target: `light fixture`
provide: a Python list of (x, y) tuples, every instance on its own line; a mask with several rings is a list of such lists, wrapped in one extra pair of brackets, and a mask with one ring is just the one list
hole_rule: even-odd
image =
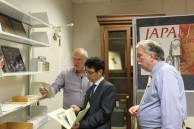
[(61, 44), (61, 28), (64, 27), (71, 27), (75, 24), (71, 23), (69, 24), (57, 26), (53, 26), (52, 24), (53, 28), (53, 39), (55, 40), (59, 39), (59, 47)]

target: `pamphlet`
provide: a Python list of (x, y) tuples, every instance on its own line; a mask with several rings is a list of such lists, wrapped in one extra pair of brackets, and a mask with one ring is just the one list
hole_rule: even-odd
[(72, 108), (66, 110), (62, 108), (56, 110), (52, 112), (48, 113), (49, 116), (54, 119), (62, 125), (67, 129), (71, 129), (75, 124), (76, 123), (78, 123), (85, 115), (90, 107), (90, 103), (88, 101), (86, 108), (83, 110), (79, 112), (77, 116), (76, 115)]

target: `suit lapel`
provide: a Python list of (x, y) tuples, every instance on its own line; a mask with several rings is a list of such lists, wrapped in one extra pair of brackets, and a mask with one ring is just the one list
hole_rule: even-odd
[[(90, 102), (91, 103), (92, 103), (98, 95), (102, 88), (104, 83), (105, 83), (105, 79), (103, 79), (100, 83), (96, 89), (96, 90), (93, 95), (94, 96), (91, 96), (90, 100), (89, 98)], [(91, 89), (90, 92), (88, 93), (91, 93)]]

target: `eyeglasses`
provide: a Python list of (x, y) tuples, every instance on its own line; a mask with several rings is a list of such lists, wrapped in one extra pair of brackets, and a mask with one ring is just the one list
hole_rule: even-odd
[(72, 58), (73, 61), (81, 62), (85, 59), (82, 58)]
[(93, 74), (93, 73), (97, 73), (94, 71), (85, 71), (86, 75), (89, 76)]

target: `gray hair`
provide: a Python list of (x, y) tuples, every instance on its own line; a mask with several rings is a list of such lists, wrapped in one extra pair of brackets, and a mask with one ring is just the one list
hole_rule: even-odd
[(136, 47), (142, 46), (143, 47), (145, 52), (149, 54), (153, 53), (156, 60), (160, 61), (164, 61), (165, 60), (164, 55), (164, 51), (159, 43), (155, 41), (151, 40), (143, 40), (139, 42), (138, 43)]
[(86, 50), (83, 48), (76, 48), (73, 53), (73, 55), (76, 51), (80, 51), (83, 55), (84, 57), (88, 58), (88, 54)]

